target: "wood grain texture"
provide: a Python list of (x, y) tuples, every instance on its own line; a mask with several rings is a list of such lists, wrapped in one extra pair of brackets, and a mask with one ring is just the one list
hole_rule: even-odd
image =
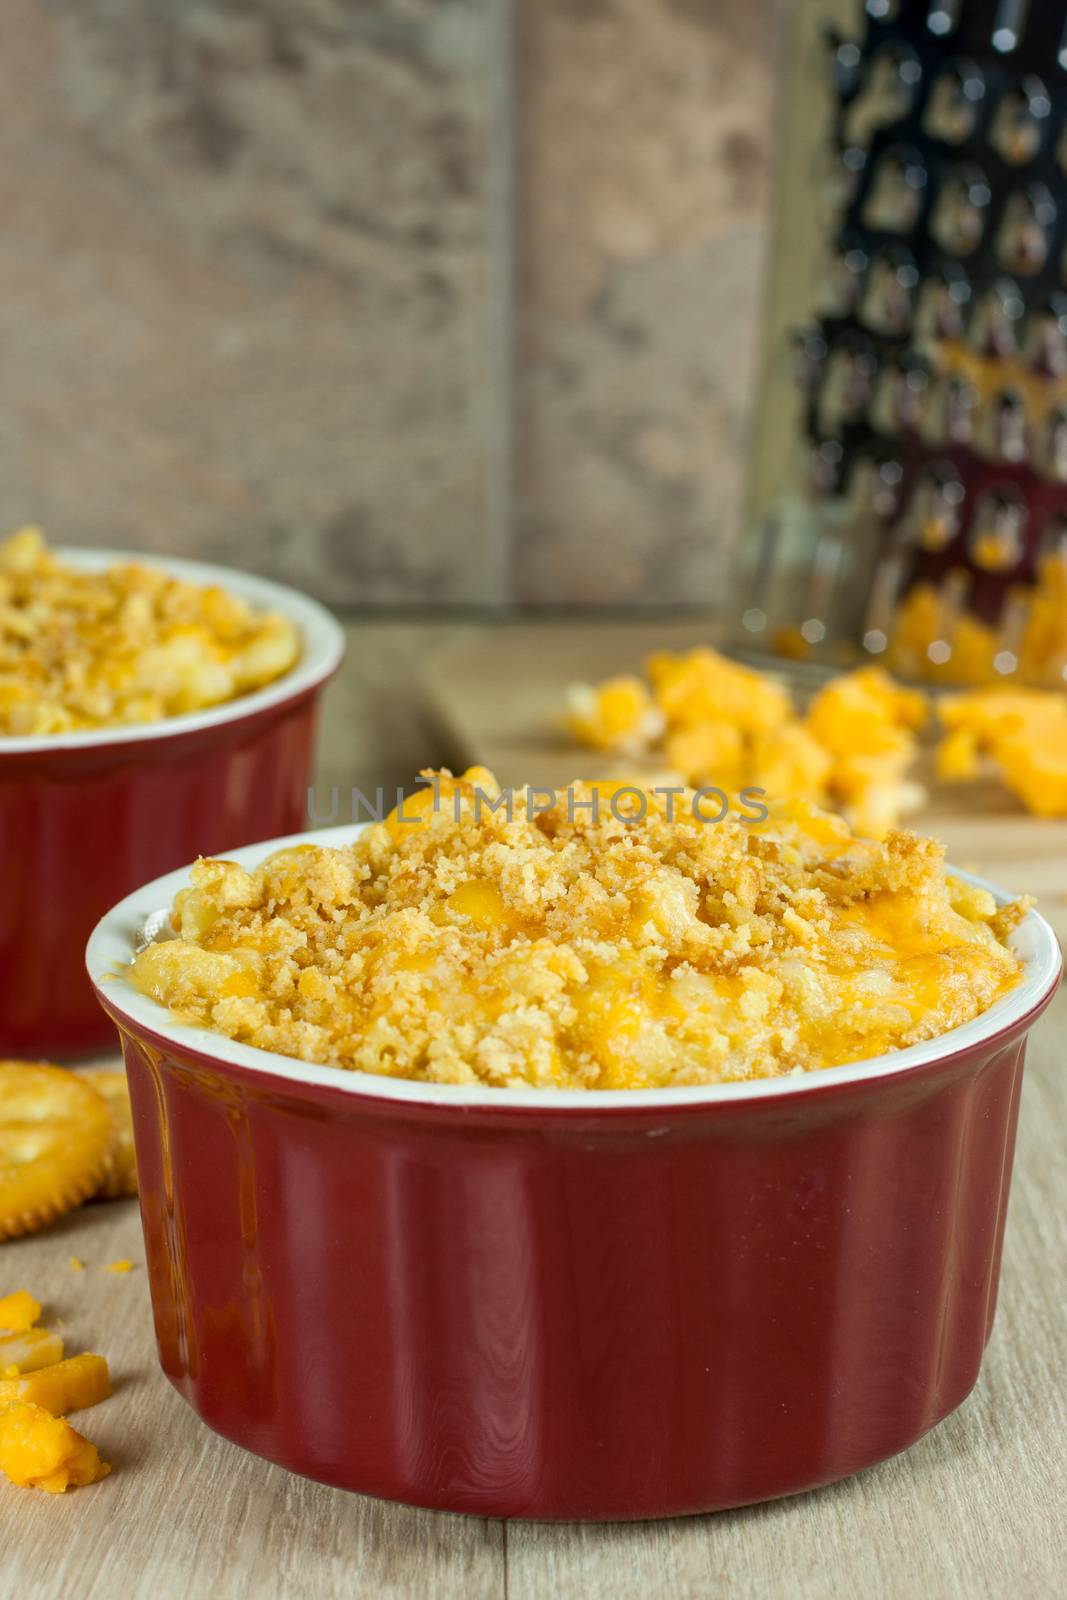
[[(1067, 1123), (1066, 996), (1060, 996), (1038, 1026), (1031, 1042), (997, 1322), (978, 1386), (962, 1408), (908, 1453), (840, 1485), (766, 1506), (667, 1523), (590, 1526), (508, 1525), (387, 1505), (309, 1483), (235, 1448), (204, 1427), (166, 1382), (156, 1363), (136, 1203), (120, 1202), (87, 1207), (40, 1235), (0, 1246), (0, 1293), (25, 1285), (37, 1294), (73, 1349), (95, 1348), (110, 1357), (115, 1381), (114, 1398), (75, 1419), (114, 1465), (105, 1483), (57, 1499), (0, 1483), (0, 1600), (46, 1600), (75, 1594), (82, 1600), (276, 1600), (343, 1600), (364, 1596), (528, 1600), (687, 1600), (722, 1595), (734, 1600), (828, 1600), (840, 1596), (879, 1600), (1048, 1600), (1062, 1593), (1067, 1441), (1067, 1165), (1062, 1130)], [(504, 775), (521, 781), (537, 755), (572, 758), (528, 720), (564, 675), (596, 676), (611, 658), (630, 666), (647, 646), (647, 630), (624, 626), (493, 631), (467, 625), (434, 670), (439, 711), (457, 687), (459, 662), (480, 661)], [(363, 718), (364, 672), (376, 661), (378, 682), (411, 664), (414, 637), (408, 624), (354, 631), (353, 652), (327, 717), (323, 769), (334, 783), (355, 772), (373, 781), (416, 756), (416, 722), (404, 723), (399, 749), (390, 738), (390, 718)], [(1023, 817), (995, 813), (954, 819), (957, 856), (1018, 887), (1057, 883), (1067, 872), (1065, 844)], [(1049, 888), (1042, 905), (1067, 932), (1067, 904)], [(128, 1276), (104, 1275), (103, 1265), (125, 1255), (137, 1264)], [(656, 628), (658, 643), (680, 643), (688, 625)], [(438, 761), (447, 752), (427, 741), (421, 759)], [(70, 1269), (72, 1253), (86, 1262), (84, 1274)], [(527, 673), (507, 684), (522, 655)]]

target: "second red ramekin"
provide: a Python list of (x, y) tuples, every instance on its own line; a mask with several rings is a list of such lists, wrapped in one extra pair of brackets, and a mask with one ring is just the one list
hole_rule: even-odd
[(305, 822), (318, 701), (343, 656), (343, 632), (324, 608), (296, 591), (234, 570), (128, 552), (61, 550), (63, 561), (96, 571), (117, 561), (138, 561), (194, 583), (219, 585), (262, 609), (281, 611), (296, 623), (304, 640), (301, 658), (291, 671), (267, 687), (209, 710), (138, 726), (39, 738), (0, 737), (0, 1056), (76, 1056), (113, 1043), (115, 1033), (96, 1003), (84, 970), (84, 941), (105, 909), (140, 883), (200, 854), (218, 854), (237, 842), (265, 839)]
[[(300, 1063), (181, 1025), (116, 974), (131, 958), (145, 924), (168, 906), (187, 875), (179, 872), (134, 894), (102, 921), (89, 946), (89, 972), (122, 1037), (132, 1099), (147, 1258), (161, 1365), (206, 1423), (254, 1452), (310, 1477), (377, 1496), (487, 1516), (601, 1520), (695, 1513), (790, 1494), (848, 1475), (907, 1447), (960, 1403), (974, 1384), (993, 1322), (1027, 1030), (1051, 999), (1060, 975), (1060, 952), (1048, 924), (1031, 912), (1014, 936), (1026, 969), (1021, 985), (981, 1017), (942, 1038), (872, 1061), (789, 1078), (696, 1089), (599, 1093), (474, 1089), (400, 1082)], [(346, 842), (351, 827), (278, 842)], [(263, 846), (235, 853), (248, 866), (264, 856)]]

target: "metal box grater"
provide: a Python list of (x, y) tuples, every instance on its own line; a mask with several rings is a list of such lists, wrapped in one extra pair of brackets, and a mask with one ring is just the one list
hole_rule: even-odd
[(804, 0), (793, 17), (763, 369), (741, 572), (741, 636), (748, 648), (824, 660), (878, 659), (909, 676), (954, 683), (1067, 681), (1067, 0)]

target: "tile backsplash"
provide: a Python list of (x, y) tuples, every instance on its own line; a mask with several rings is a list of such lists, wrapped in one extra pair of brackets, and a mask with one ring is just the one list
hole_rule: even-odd
[(775, 39), (770, 0), (174, 0), (5, 0), (0, 262), (0, 504), (3, 521), (40, 520), (58, 541), (169, 550), (261, 568), (345, 605), (701, 602), (715, 599), (736, 520), (767, 194)]
[(711, 601), (719, 587), (738, 512), (743, 435), (751, 394), (755, 323), (768, 184), (774, 34), (769, 6), (760, 0), (534, 0), (522, 8), (519, 23), (519, 223), (516, 546), (519, 593), (527, 600), (576, 603)]

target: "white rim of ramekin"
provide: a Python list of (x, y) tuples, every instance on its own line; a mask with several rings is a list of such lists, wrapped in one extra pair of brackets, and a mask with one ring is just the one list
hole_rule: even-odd
[(297, 625), (302, 635), (301, 657), (289, 671), (265, 686), (204, 710), (142, 723), (39, 736), (0, 736), (0, 760), (7, 755), (43, 754), (165, 739), (196, 733), (270, 709), (322, 684), (336, 669), (344, 656), (345, 642), (341, 626), (325, 607), (297, 590), (236, 569), (136, 551), (70, 548), (57, 548), (53, 554), (71, 566), (91, 573), (118, 564), (141, 564), (197, 585), (222, 587), (261, 610), (281, 612)]
[[(1011, 944), (1025, 965), (1021, 983), (980, 1016), (932, 1040), (864, 1061), (774, 1078), (666, 1089), (573, 1090), (432, 1084), (312, 1064), (231, 1040), (211, 1030), (178, 1023), (167, 1009), (135, 990), (122, 974), (142, 940), (142, 932), (150, 918), (170, 909), (177, 891), (188, 884), (189, 866), (161, 877), (125, 898), (100, 920), (88, 943), (85, 962), (91, 979), (134, 1032), (140, 1027), (185, 1051), (297, 1085), (322, 1086), (373, 1099), (457, 1109), (527, 1109), (596, 1112), (606, 1108), (656, 1110), (787, 1096), (903, 1074), (983, 1043), (1022, 1018), (1048, 996), (1061, 967), (1060, 947), (1051, 926), (1031, 910), (1012, 934)], [(275, 851), (304, 843), (340, 847), (353, 842), (368, 824), (361, 823), (300, 833), (232, 851), (226, 857), (250, 869)], [(950, 867), (951, 876), (989, 890), (1001, 904), (1014, 897), (975, 875)]]

